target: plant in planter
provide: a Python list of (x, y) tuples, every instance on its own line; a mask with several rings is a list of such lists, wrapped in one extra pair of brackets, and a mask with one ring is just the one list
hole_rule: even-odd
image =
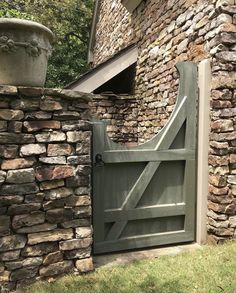
[(0, 84), (23, 86), (44, 86), (46, 76), (48, 59), (51, 53), (51, 46), (53, 38), (53, 33), (46, 27), (36, 22), (13, 18), (0, 18)]

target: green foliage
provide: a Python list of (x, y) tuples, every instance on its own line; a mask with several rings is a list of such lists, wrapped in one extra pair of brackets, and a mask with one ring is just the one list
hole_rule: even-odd
[(43, 24), (51, 29), (55, 35), (55, 39), (52, 56), (49, 61), (47, 80), (46, 86), (51, 87), (62, 87), (77, 78), (87, 70), (87, 51), (92, 14), (94, 0), (27, 0), (23, 1), (17, 0), (7, 0), (1, 5), (0, 12), (0, 17), (14, 17), (37, 21)]

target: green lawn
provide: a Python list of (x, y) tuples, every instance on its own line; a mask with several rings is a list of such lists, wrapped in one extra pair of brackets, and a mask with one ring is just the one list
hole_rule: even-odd
[(41, 282), (34, 285), (27, 290), (21, 291), (25, 293), (122, 293), (149, 293), (154, 292), (167, 293), (189, 293), (196, 292), (203, 293), (207, 292), (212, 293), (222, 292), (227, 293), (236, 293), (236, 241), (220, 246), (206, 246), (196, 251), (175, 256), (164, 256), (157, 259), (141, 261), (124, 266), (109, 268), (101, 268), (92, 273), (82, 276), (67, 276), (52, 283)]

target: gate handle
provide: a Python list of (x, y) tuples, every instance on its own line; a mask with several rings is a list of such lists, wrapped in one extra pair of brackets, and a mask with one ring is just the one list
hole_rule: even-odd
[(97, 153), (99, 154), (96, 154), (95, 159), (95, 167), (103, 167), (105, 163), (104, 162), (101, 154)]

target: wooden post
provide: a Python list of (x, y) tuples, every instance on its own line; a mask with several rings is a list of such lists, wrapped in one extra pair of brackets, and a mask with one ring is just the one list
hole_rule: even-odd
[(210, 108), (210, 102), (211, 80), (211, 67), (209, 59), (202, 61), (199, 65), (199, 106), (198, 129), (198, 165), (197, 192), (197, 229), (196, 242), (199, 244), (204, 244), (206, 241), (207, 230), (206, 226), (207, 210), (208, 180), (208, 173), (209, 175), (208, 166), (209, 138)]

